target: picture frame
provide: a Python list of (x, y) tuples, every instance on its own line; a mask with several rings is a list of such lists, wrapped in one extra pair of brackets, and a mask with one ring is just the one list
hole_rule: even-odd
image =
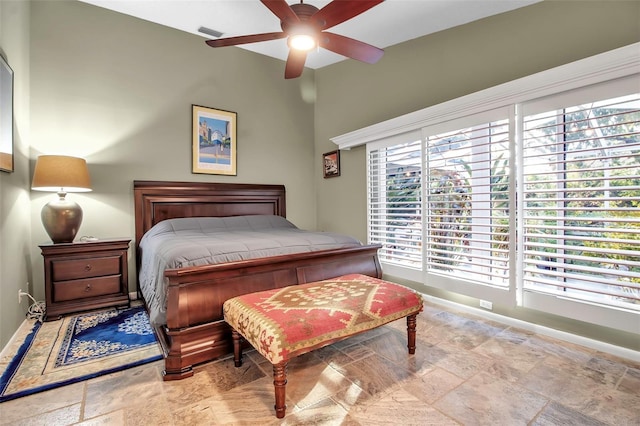
[(340, 176), (340, 153), (338, 149), (334, 151), (328, 152), (323, 154), (323, 178), (330, 178)]
[(0, 55), (0, 170), (6, 172), (14, 172), (14, 161), (13, 120), (14, 74), (8, 63), (2, 55)]
[(233, 112), (196, 105), (192, 105), (192, 173), (196, 173), (237, 176), (237, 113)]

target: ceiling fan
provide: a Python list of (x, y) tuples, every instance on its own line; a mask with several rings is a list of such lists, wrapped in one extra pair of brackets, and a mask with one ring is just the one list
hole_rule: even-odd
[(383, 56), (384, 50), (354, 39), (325, 31), (362, 13), (379, 4), (385, 0), (334, 0), (321, 9), (309, 4), (304, 4), (302, 0), (297, 4), (290, 5), (284, 0), (260, 0), (274, 14), (280, 19), (282, 31), (209, 40), (205, 42), (212, 47), (220, 47), (273, 40), (287, 37), (290, 50), (287, 59), (285, 69), (285, 79), (297, 78), (302, 74), (308, 51), (316, 47), (321, 47), (347, 57), (373, 64)]

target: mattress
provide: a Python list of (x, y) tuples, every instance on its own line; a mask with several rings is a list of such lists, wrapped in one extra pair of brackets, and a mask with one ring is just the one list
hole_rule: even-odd
[(164, 275), (164, 270), (179, 268), (223, 263), (281, 255), (360, 246), (358, 239), (345, 235), (328, 232), (313, 232), (300, 229), (283, 217), (274, 215), (253, 215), (251, 216), (183, 218), (162, 221), (151, 228), (140, 241), (141, 260), (139, 274), (139, 288), (148, 306), (151, 322), (156, 325), (166, 324), (166, 297), (168, 282)]

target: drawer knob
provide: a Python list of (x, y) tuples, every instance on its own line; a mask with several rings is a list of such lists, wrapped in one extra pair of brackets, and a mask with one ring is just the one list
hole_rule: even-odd
[(85, 287), (85, 292), (89, 292), (91, 289), (91, 284), (87, 284), (86, 289)]
[(87, 264), (85, 267), (85, 271), (90, 271), (92, 268), (91, 264)]

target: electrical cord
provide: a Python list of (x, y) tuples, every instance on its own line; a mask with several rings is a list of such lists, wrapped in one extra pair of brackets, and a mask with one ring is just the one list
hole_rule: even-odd
[(29, 307), (27, 313), (27, 318), (31, 319), (35, 319), (36, 321), (43, 322), (46, 310), (46, 306), (44, 301), (36, 301), (31, 295), (27, 293), (22, 294), (30, 298), (33, 302)]

